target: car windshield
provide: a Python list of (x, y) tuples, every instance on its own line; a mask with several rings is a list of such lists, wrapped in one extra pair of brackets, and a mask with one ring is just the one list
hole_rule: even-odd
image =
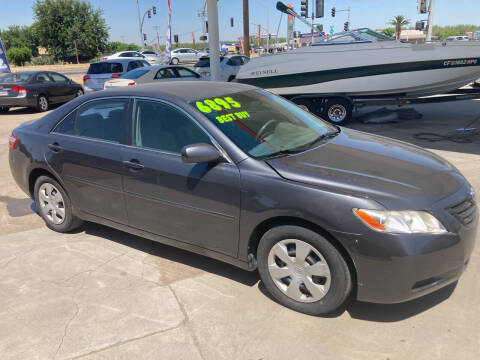
[(317, 141), (338, 133), (338, 129), (286, 100), (262, 90), (251, 90), (235, 93), (213, 98), (203, 98), (190, 103), (200, 111), (216, 126), (240, 148), (249, 155), (255, 158), (261, 158), (303, 151), (314, 145)]
[(123, 68), (121, 63), (105, 62), (101, 62), (97, 63), (93, 63), (90, 65), (88, 70), (88, 74), (96, 74), (115, 73), (119, 73), (123, 72)]
[(1, 75), (0, 76), (0, 83), (23, 83), (28, 81), (32, 75), (33, 74), (27, 73), (9, 73)]
[(120, 77), (120, 78), (129, 79), (137, 79), (139, 78), (150, 71), (150, 70), (139, 69), (135, 69), (128, 72), (121, 76)]

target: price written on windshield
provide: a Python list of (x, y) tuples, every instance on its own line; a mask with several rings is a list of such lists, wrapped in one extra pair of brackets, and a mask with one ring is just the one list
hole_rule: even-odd
[(242, 112), (237, 112), (223, 115), (217, 116), (216, 119), (218, 122), (223, 124), (224, 123), (233, 121), (238, 119), (242, 119), (249, 118), (250, 116), (250, 114), (246, 111), (240, 111)]
[(233, 99), (232, 97), (226, 97), (222, 98), (207, 99), (202, 101), (196, 101), (196, 105), (199, 110), (204, 113), (210, 113), (213, 111), (231, 110), (233, 108), (241, 108), (241, 104)]

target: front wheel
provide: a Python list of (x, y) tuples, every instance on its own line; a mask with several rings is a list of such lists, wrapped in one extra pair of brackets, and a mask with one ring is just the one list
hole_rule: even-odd
[(303, 227), (289, 225), (275, 227), (266, 232), (260, 242), (257, 253), (258, 267), (260, 276), (266, 288), (275, 299), (283, 305), (297, 311), (312, 315), (325, 315), (337, 310), (346, 300), (352, 288), (352, 281), (348, 265), (339, 251), (325, 238), (319, 234)]
[(67, 232), (75, 229), (82, 225), (82, 221), (73, 215), (72, 210), (72, 206), (70, 200), (62, 186), (55, 180), (47, 176), (40, 176), (35, 183), (34, 192), (36, 205), (39, 212), (48, 227), (53, 230), (59, 232)]
[(176, 65), (179, 63), (179, 59), (177, 58), (172, 58), (171, 60), (171, 64)]

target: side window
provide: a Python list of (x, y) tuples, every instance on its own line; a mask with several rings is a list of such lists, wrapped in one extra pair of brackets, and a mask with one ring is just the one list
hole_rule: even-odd
[(77, 112), (78, 111), (75, 111), (71, 113), (66, 117), (55, 127), (54, 132), (57, 133), (69, 135), (75, 135), (75, 123)]
[(77, 110), (78, 114), (75, 124), (75, 129), (74, 133), (76, 136), (85, 137), (109, 141), (117, 143), (120, 142), (124, 127), (123, 117), (128, 107), (128, 99), (103, 99), (90, 102), (82, 106)]
[(162, 68), (164, 69), (160, 69), (155, 76), (155, 79), (163, 79), (176, 78), (176, 74), (174, 72), (172, 68)]
[(122, 73), (123, 71), (123, 65), (120, 63), (111, 63), (110, 73)]
[(199, 75), (188, 69), (179, 67), (175, 69), (178, 75), (178, 77), (185, 78), (198, 78), (199, 76)]
[(37, 77), (34, 79), (38, 82), (45, 83), (51, 83), (52, 81), (52, 79), (45, 73), (41, 73), (35, 76)]
[(65, 77), (59, 74), (55, 73), (49, 73), (50, 77), (53, 79), (55, 83), (62, 84), (66, 84), (68, 81), (69, 80)]
[(210, 139), (206, 133), (201, 129), (188, 117), (182, 112), (171, 106), (158, 101), (136, 100), (134, 112), (133, 132), (133, 138), (132, 145), (140, 147), (153, 149), (175, 153), (180, 153), (184, 146), (196, 143), (211, 143)]
[(119, 57), (129, 57), (129, 54), (128, 56), (129, 53), (124, 53), (126, 52), (119, 54)]
[(140, 60), (139, 63), (142, 64), (138, 67), (143, 67), (150, 66), (150, 64), (145, 60)]
[(127, 68), (127, 72), (132, 70), (140, 66), (138, 66), (138, 61), (130, 61)]
[(243, 57), (242, 58), (243, 64), (245, 64), (249, 62), (250, 60), (251, 59), (245, 56)]

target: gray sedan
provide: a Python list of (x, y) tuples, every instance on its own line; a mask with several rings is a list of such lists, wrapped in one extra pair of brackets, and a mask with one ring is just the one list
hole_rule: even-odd
[(150, 83), (152, 83), (164, 80), (174, 81), (202, 79), (200, 74), (185, 67), (180, 66), (161, 65), (157, 66), (153, 66), (138, 68), (128, 72), (121, 77), (107, 81), (104, 85), (104, 89)]

